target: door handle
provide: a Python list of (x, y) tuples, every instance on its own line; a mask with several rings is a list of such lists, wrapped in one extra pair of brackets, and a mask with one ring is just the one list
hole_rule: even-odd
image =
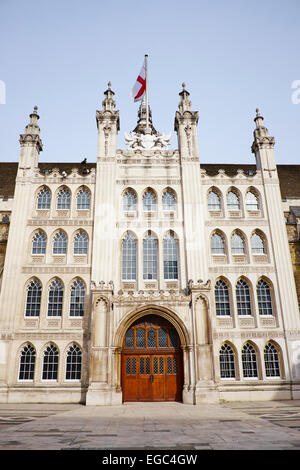
[(152, 373), (150, 376), (150, 382), (153, 383), (154, 377)]

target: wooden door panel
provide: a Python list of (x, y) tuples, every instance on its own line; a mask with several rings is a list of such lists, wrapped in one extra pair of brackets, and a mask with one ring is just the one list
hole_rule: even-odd
[(123, 355), (122, 366), (122, 377), (123, 401), (180, 401), (182, 396), (183, 375), (182, 370), (182, 361), (180, 352), (173, 354), (129, 355)]

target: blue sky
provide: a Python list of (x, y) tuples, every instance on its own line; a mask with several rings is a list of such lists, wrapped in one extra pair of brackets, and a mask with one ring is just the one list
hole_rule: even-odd
[[(250, 150), (253, 138), (255, 110), (258, 106), (269, 130), (276, 140), (275, 153), (277, 163), (300, 163), (300, 104), (292, 103), (292, 83), (300, 78), (299, 46), (300, 42), (300, 0), (226, 0), (188, 0), (184, 2), (175, 0), (128, 1), (76, 0), (0, 0), (0, 78), (6, 85), (6, 104), (0, 104), (0, 161), (18, 161), (20, 150), (18, 140), (29, 120), (28, 116), (36, 104), (39, 108), (41, 133), (44, 149), (40, 156), (40, 162), (77, 162), (86, 156), (89, 162), (96, 162), (97, 145), (95, 110), (100, 109), (107, 83), (111, 81), (120, 115), (119, 148), (125, 148), (124, 133), (133, 129), (136, 125), (138, 105), (133, 102), (130, 92), (143, 61), (144, 54), (149, 53), (149, 98), (156, 130), (167, 133), (174, 130), (174, 117), (178, 104), (182, 81), (186, 83), (193, 109), (199, 111), (199, 141), (200, 161), (206, 163), (255, 163)], [(172, 135), (172, 147), (177, 148), (176, 134)]]

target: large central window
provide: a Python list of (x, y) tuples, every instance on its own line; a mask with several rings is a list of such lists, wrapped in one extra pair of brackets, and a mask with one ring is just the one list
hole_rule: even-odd
[(157, 280), (157, 242), (152, 235), (148, 235), (143, 241), (143, 279), (152, 279)]
[(122, 280), (136, 280), (136, 271), (137, 257), (136, 255), (137, 251), (136, 240), (132, 234), (128, 234), (123, 240), (122, 245)]

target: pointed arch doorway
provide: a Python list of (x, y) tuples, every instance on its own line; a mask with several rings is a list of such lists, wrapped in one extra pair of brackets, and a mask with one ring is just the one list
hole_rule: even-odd
[(124, 338), (123, 345), (121, 363), (121, 379), (123, 394), (123, 402), (150, 401), (182, 401), (183, 375), (183, 364), (182, 351), (179, 336), (174, 326), (164, 318), (158, 315), (151, 314), (142, 317), (135, 321), (127, 330)]

